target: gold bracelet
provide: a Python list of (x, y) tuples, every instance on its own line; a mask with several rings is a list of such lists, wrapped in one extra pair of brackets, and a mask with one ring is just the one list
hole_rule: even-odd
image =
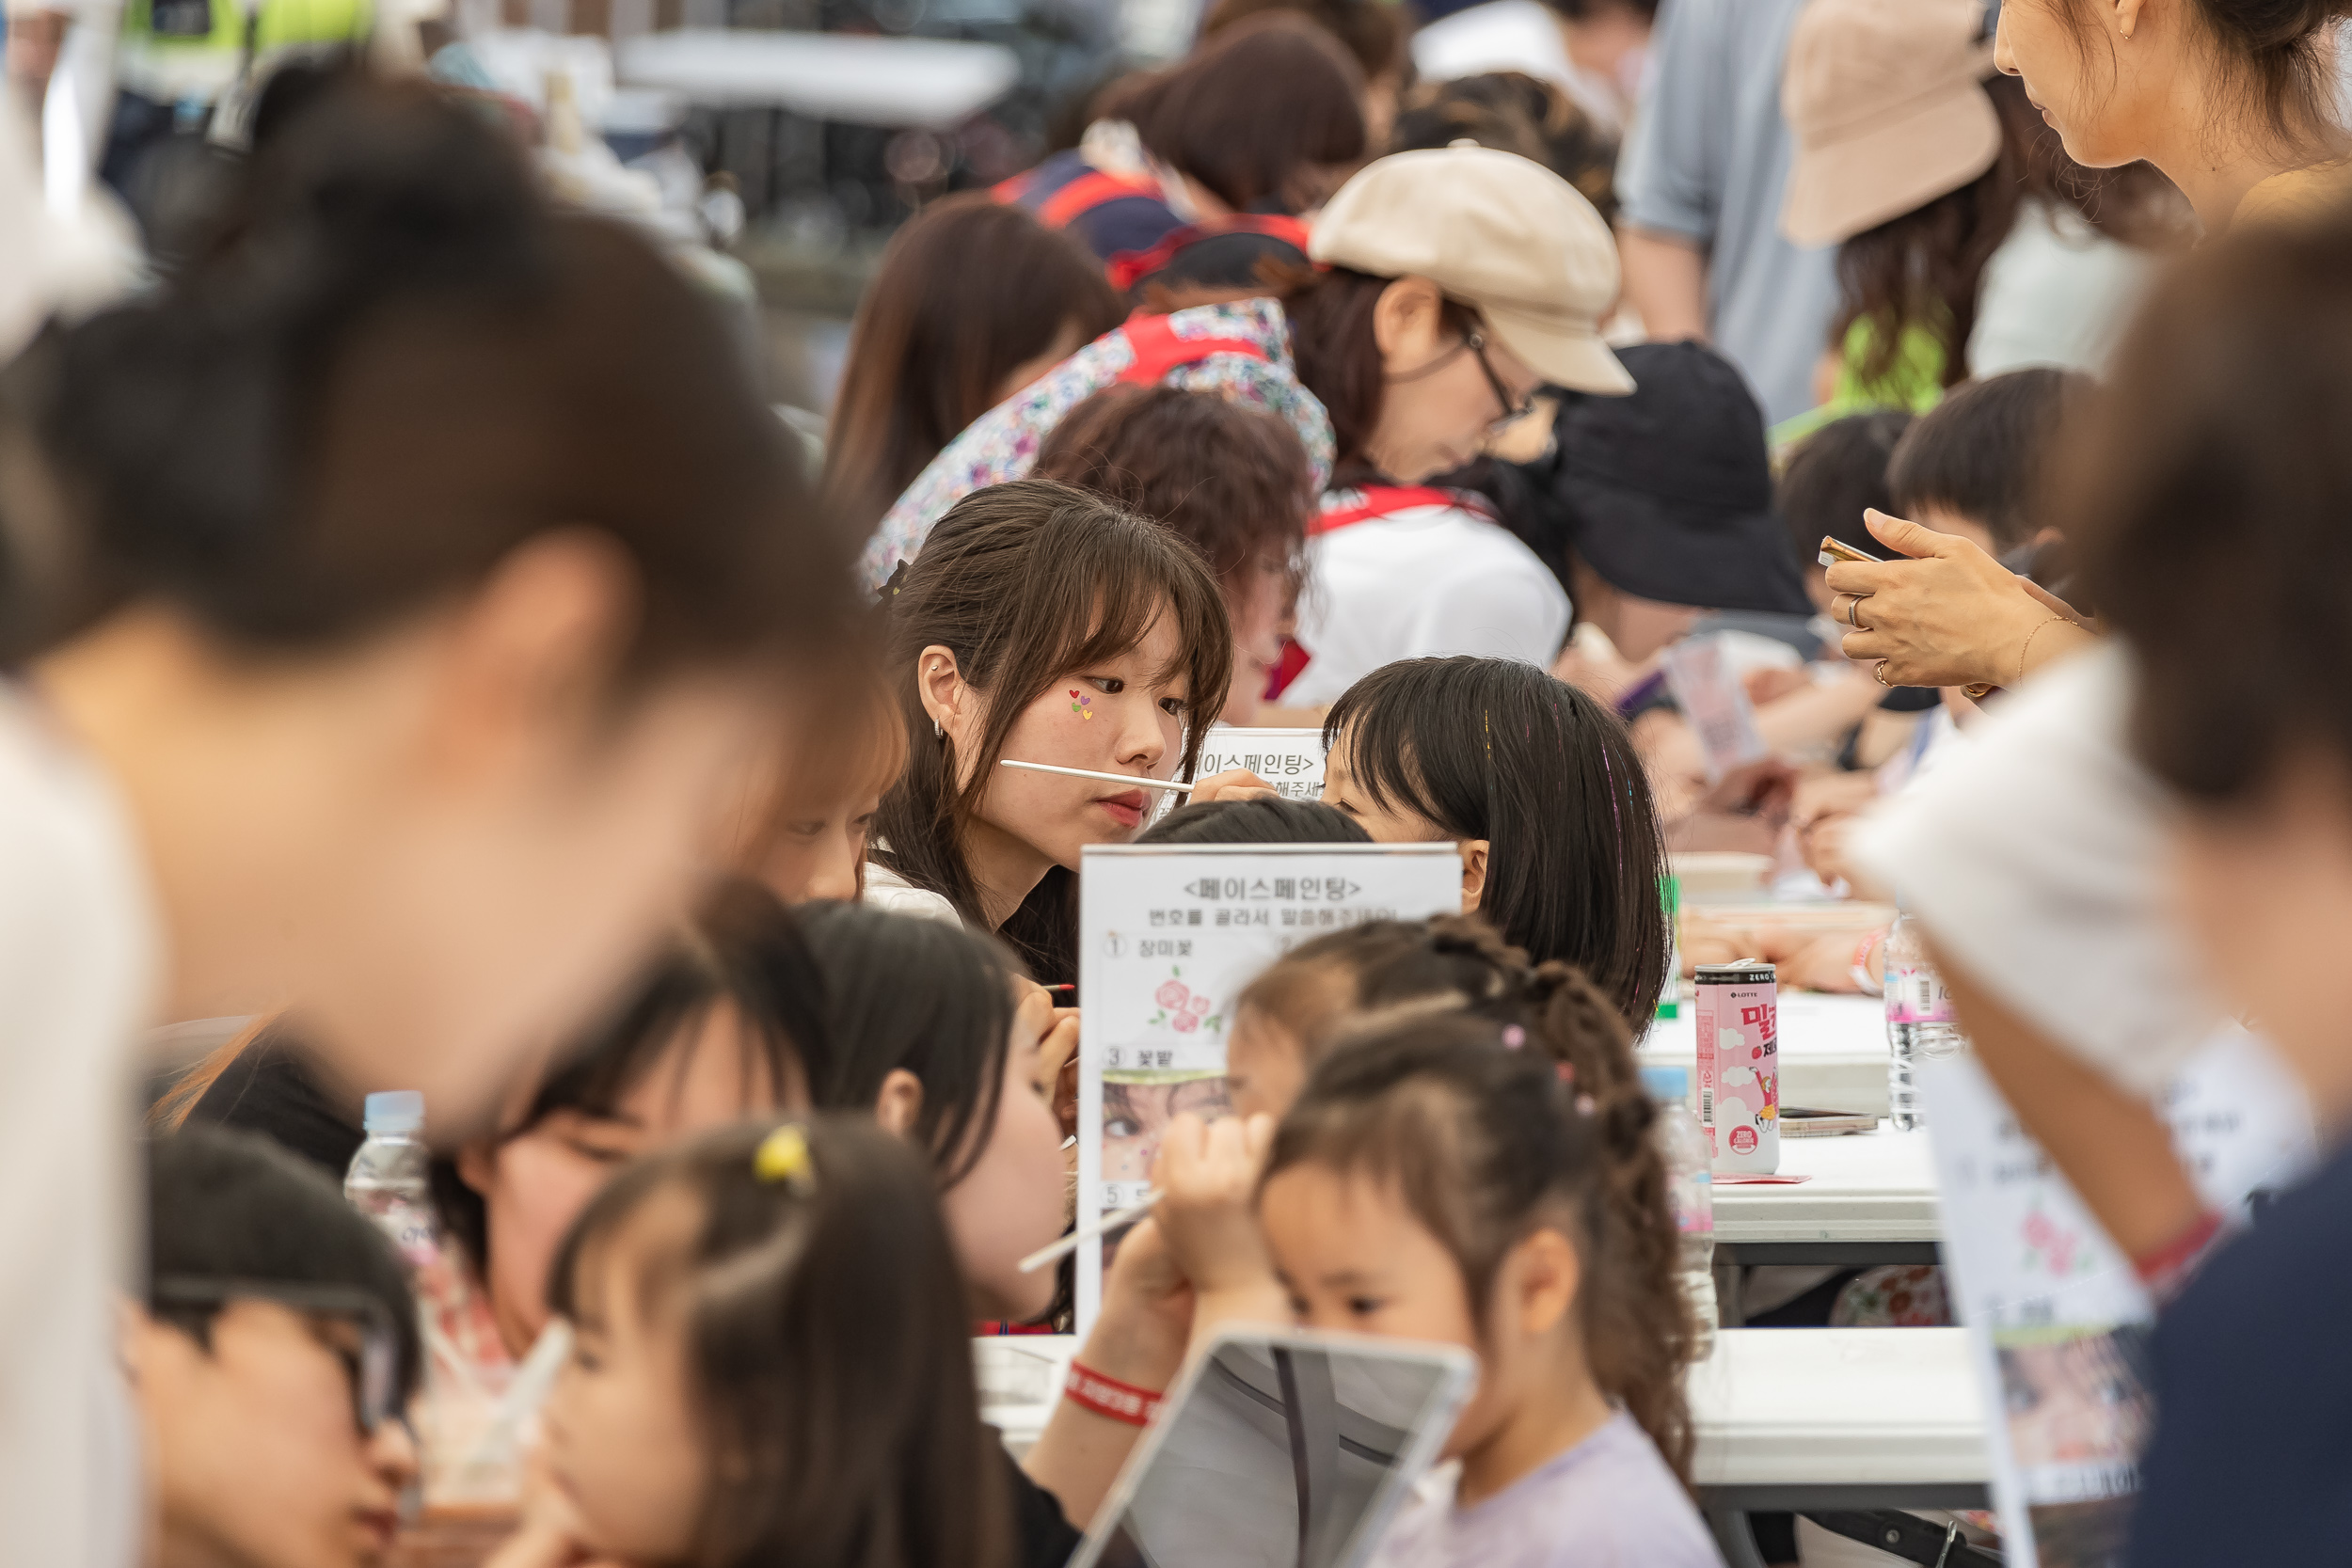
[(2031, 644), (2041, 630), (2045, 629), (2051, 624), (2074, 624), (2065, 617), (2054, 613), (2030, 631), (2021, 649), (2016, 684), (2023, 685), (2026, 672), (2026, 661), (2029, 656)]

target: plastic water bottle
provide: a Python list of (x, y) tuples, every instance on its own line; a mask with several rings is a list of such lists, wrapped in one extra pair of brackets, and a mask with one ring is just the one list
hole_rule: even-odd
[(1917, 919), (1905, 911), (1899, 913), (1883, 944), (1884, 1006), (1889, 1052), (1890, 1122), (1899, 1130), (1915, 1130), (1925, 1123), (1915, 1077), (1918, 1062), (1955, 1055), (1967, 1047), (1950, 998), (1928, 957)]
[(365, 1138), (348, 1168), (343, 1188), (347, 1200), (382, 1228), (415, 1270), (423, 1271), (438, 1263), (438, 1239), (429, 1190), (430, 1152), (421, 1136), (424, 1121), (423, 1095), (416, 1090), (370, 1093), (363, 1103)]
[(1712, 1270), (1713, 1234), (1711, 1164), (1705, 1135), (1688, 1106), (1691, 1081), (1688, 1069), (1678, 1067), (1648, 1067), (1642, 1069), (1643, 1082), (1659, 1108), (1656, 1134), (1668, 1174), (1669, 1192), (1680, 1238), (1679, 1275), (1695, 1328), (1694, 1359), (1705, 1360), (1713, 1351), (1720, 1317)]

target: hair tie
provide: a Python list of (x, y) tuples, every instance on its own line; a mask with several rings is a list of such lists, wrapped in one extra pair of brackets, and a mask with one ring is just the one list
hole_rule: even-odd
[(786, 1182), (798, 1194), (806, 1195), (814, 1186), (813, 1162), (804, 1131), (798, 1123), (787, 1123), (776, 1128), (758, 1145), (753, 1159), (754, 1175), (762, 1182)]
[(910, 559), (902, 557), (898, 562), (893, 571), (877, 592), (877, 603), (885, 607), (892, 605), (900, 592), (902, 580), (909, 571)]
[(1505, 1050), (1517, 1051), (1522, 1048), (1526, 1041), (1526, 1032), (1521, 1025), (1514, 1023), (1503, 1028), (1501, 1035), (1502, 1043)]

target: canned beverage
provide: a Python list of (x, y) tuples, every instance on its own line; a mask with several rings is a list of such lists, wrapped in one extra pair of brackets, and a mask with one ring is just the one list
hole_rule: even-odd
[(1779, 1106), (1776, 974), (1770, 962), (1744, 962), (1697, 967), (1694, 1004), (1700, 1119), (1708, 1131), (1715, 1172), (1770, 1174), (1777, 1170), (1779, 1148)]

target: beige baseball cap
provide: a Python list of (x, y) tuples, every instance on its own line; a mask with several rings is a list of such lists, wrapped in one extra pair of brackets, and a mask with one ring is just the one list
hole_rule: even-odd
[(1620, 278), (1616, 249), (1609, 227), (1584, 197), (1547, 167), (1517, 154), (1470, 145), (1396, 153), (1368, 165), (1342, 186), (1312, 222), (1310, 253), (1314, 261), (1384, 277), (1426, 277), (1447, 296), (1478, 309), (1496, 339), (1549, 383), (1568, 389), (1609, 394), (1629, 394), (1635, 383), (1598, 335), (1598, 323), (1618, 298)]
[(1994, 166), (2002, 136), (1998, 115), (1979, 82), (1992, 69), (1993, 43), (1984, 35), (1983, 0), (1808, 0), (1791, 33), (1783, 74), (1782, 112), (1798, 143), (1782, 206), (1780, 229), (1788, 239), (1804, 246), (1839, 243), (1962, 186)]

